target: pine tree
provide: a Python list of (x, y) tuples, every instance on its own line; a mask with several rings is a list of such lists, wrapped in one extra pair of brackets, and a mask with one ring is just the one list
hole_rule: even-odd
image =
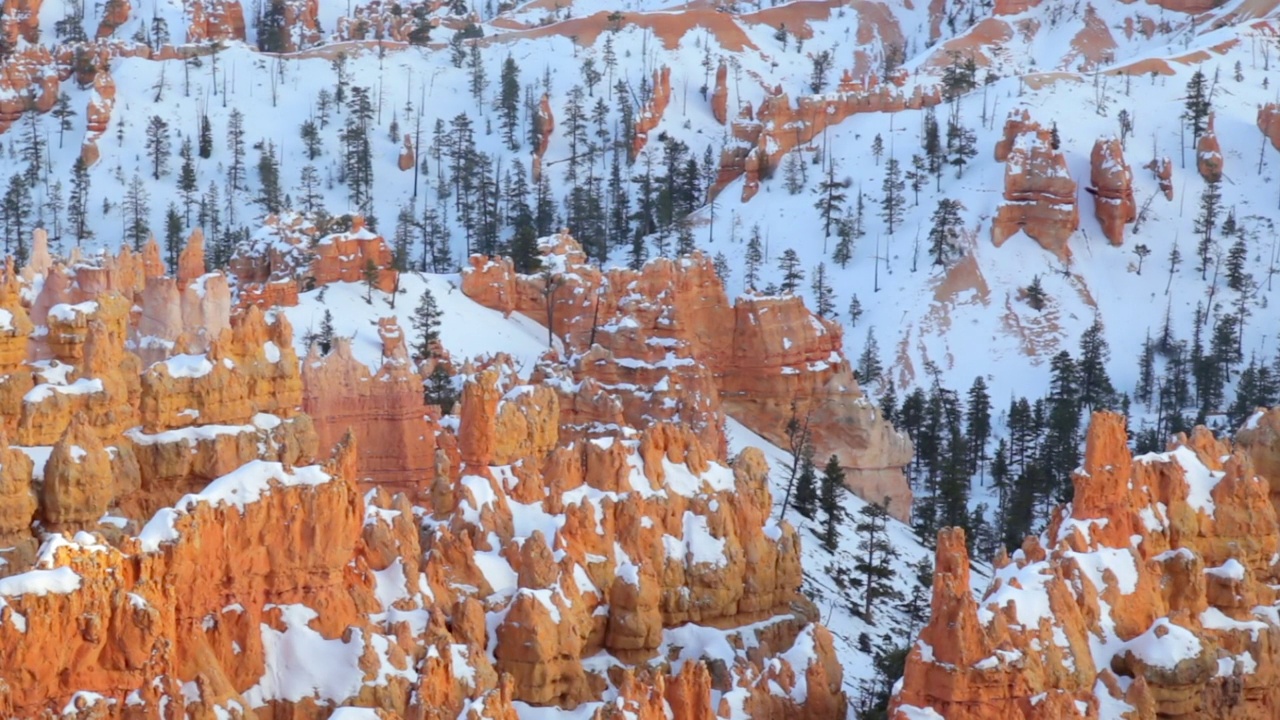
[(1139, 243), (1135, 245), (1133, 251), (1138, 258), (1137, 274), (1141, 276), (1142, 265), (1145, 258), (1150, 255), (1151, 251), (1147, 245)]
[(1034, 309), (1038, 311), (1043, 310), (1047, 299), (1047, 295), (1042, 286), (1039, 274), (1033, 276), (1032, 281), (1025, 289), (1025, 295), (1027, 303)]
[(963, 127), (956, 119), (948, 121), (947, 136), (947, 145), (949, 154), (948, 163), (957, 168), (956, 177), (962, 177), (964, 168), (972, 158), (977, 155), (976, 134), (973, 130)]
[(317, 169), (312, 165), (307, 165), (302, 168), (297, 189), (297, 207), (306, 214), (313, 214), (322, 208), (323, 197), (320, 192), (321, 182)]
[(303, 142), (304, 147), (308, 160), (314, 160), (322, 154), (323, 148), (323, 143), (318, 125), (313, 119), (307, 119), (300, 125), (299, 134)]
[(815, 269), (811, 287), (814, 299), (815, 311), (820, 318), (834, 319), (836, 315), (834, 297), (834, 290), (828, 281), (825, 267), (825, 263), (820, 262)]
[(986, 448), (992, 429), (990, 396), (984, 379), (978, 375), (968, 391), (966, 407), (966, 441), (969, 451), (968, 473), (980, 472), (985, 468)]
[(929, 233), (930, 248), (929, 252), (934, 265), (945, 267), (950, 264), (951, 259), (960, 252), (959, 243), (959, 230), (961, 223), (959, 212), (961, 206), (959, 201), (944, 198), (939, 200), (938, 205), (932, 216), (932, 226)]
[(190, 226), (191, 214), (191, 209), (197, 202), (199, 192), (197, 176), (194, 166), (192, 146), (189, 136), (183, 140), (180, 150), (180, 156), (182, 160), (177, 183), (179, 194), (182, 200), (184, 222)]
[(1226, 275), (1228, 288), (1236, 292), (1245, 293), (1252, 284), (1252, 275), (1247, 272), (1248, 252), (1244, 232), (1227, 233), (1228, 222), (1234, 225), (1234, 216), (1229, 214), (1227, 220), (1224, 224), (1224, 236), (1229, 237), (1234, 233), (1235, 239), (1228, 252), (1226, 263)]
[(906, 598), (898, 607), (908, 619), (908, 633), (912, 635), (929, 619), (930, 611), (931, 593), (933, 581), (933, 567), (926, 554), (909, 566), (912, 572), (913, 580), (910, 591)]
[(410, 321), (414, 336), (411, 347), (415, 358), (419, 360), (424, 360), (436, 355), (439, 344), (439, 327), (442, 314), (430, 289), (426, 287)]
[(93, 233), (88, 224), (88, 210), (90, 183), (87, 167), (82, 157), (77, 156), (73, 164), (70, 195), (68, 201), (68, 223), (78, 246), (84, 240), (92, 237)]
[(796, 489), (793, 506), (800, 514), (809, 519), (814, 519), (817, 508), (819, 498), (817, 476), (813, 461), (812, 450), (811, 446), (806, 446), (802, 452), (800, 467), (796, 479)]
[(824, 180), (817, 186), (818, 198), (815, 206), (823, 220), (824, 228), (824, 254), (826, 250), (826, 239), (830, 238), (832, 225), (837, 222), (846, 202), (846, 196), (843, 191), (847, 185), (843, 180), (836, 180), (835, 175), (836, 166), (833, 156), (827, 164), (827, 170)]
[(519, 150), (519, 112), (520, 94), (519, 69), (512, 57), (509, 53), (503, 64), (500, 76), (500, 89), (498, 101), (498, 111), (500, 115), (504, 140), (509, 150), (514, 151)]
[(245, 174), (244, 116), (237, 108), (233, 108), (230, 114), (227, 130), (227, 147), (231, 155), (231, 161), (228, 167), (228, 188), (233, 191), (247, 189)]
[(1113, 404), (1115, 392), (1105, 367), (1109, 356), (1109, 345), (1102, 333), (1102, 326), (1096, 317), (1095, 320), (1082, 336), (1080, 344), (1080, 359), (1078, 365), (1078, 371), (1080, 387), (1080, 404), (1089, 410), (1108, 408)]
[(273, 143), (267, 142), (261, 149), (257, 167), (261, 190), (257, 200), (267, 214), (279, 214), (283, 208), (283, 193), (280, 186), (279, 171)]
[(202, 114), (200, 124), (198, 147), (198, 155), (203, 159), (207, 159), (211, 157), (213, 144), (212, 128), (208, 116)]
[(749, 291), (754, 291), (759, 280), (760, 267), (763, 261), (762, 241), (759, 224), (755, 224), (752, 228), (744, 255), (744, 288)]
[(896, 587), (897, 573), (892, 563), (899, 555), (890, 542), (887, 531), (889, 519), (887, 510), (888, 498), (883, 504), (868, 503), (859, 510), (855, 530), (858, 534), (858, 556), (853, 569), (863, 592), (862, 617), (866, 622), (874, 622), (873, 608), (886, 600), (900, 600), (902, 596)]
[(335, 337), (335, 333), (331, 311), (326, 309), (323, 316), (320, 330), (316, 339), (321, 355), (328, 355), (332, 349)]
[(69, 96), (64, 92), (60, 92), (51, 113), (58, 120), (59, 136), (59, 148), (63, 147), (63, 140), (65, 131), (70, 130), (74, 127), (71, 120), (77, 113), (71, 106)]
[(1207, 271), (1214, 253), (1213, 231), (1216, 227), (1221, 208), (1221, 197), (1218, 180), (1207, 182), (1201, 197), (1200, 204), (1200, 212), (1194, 220), (1194, 229), (1201, 237), (1197, 252), (1199, 260), (1199, 264), (1196, 269), (1201, 272), (1202, 280), (1207, 279)]
[(150, 196), (142, 179), (135, 173), (128, 186), (123, 202), (122, 209), (125, 222), (125, 238), (129, 240), (134, 252), (141, 252), (144, 245), (150, 234), (149, 218), (149, 204)]
[(177, 274), (178, 260), (184, 246), (182, 235), (183, 225), (183, 220), (176, 205), (172, 201), (166, 211), (165, 230), (165, 249), (170, 268), (173, 273)]
[(794, 249), (788, 248), (782, 254), (779, 259), (779, 270), (782, 274), (782, 279), (779, 289), (782, 294), (793, 294), (798, 290), (800, 283), (806, 277), (800, 266), (800, 260)]
[(825, 466), (820, 485), (820, 504), (824, 517), (822, 532), (822, 541), (824, 548), (833, 553), (839, 544), (839, 523), (844, 514), (842, 493), (845, 475), (836, 455), (832, 455)]
[(453, 378), (449, 375), (442, 362), (437, 362), (428, 377), (424, 397), (426, 404), (440, 406), (442, 415), (449, 415), (458, 399), (458, 392), (454, 384)]
[(884, 144), (881, 136), (878, 132), (873, 139), (871, 147), (872, 152), (877, 168), (884, 151)]
[(1150, 405), (1155, 384), (1155, 364), (1156, 344), (1148, 334), (1144, 341), (1142, 350), (1139, 359), (1139, 378), (1134, 393), (1135, 399), (1145, 404)]
[(901, 219), (905, 200), (902, 194), (906, 183), (902, 180), (898, 162), (896, 158), (890, 157), (886, 164), (886, 171), (882, 185), (881, 216), (886, 224), (887, 230), (890, 235), (894, 234), (895, 227)]
[(57, 241), (61, 240), (62, 232), (61, 216), (65, 208), (62, 183), (58, 180), (52, 183), (44, 203), (44, 208), (49, 214), (50, 223), (49, 227), (51, 240)]
[(487, 87), (487, 78), (480, 52), (480, 46), (478, 40), (471, 40), (468, 54), (469, 88), (473, 97), (478, 103), (482, 101), (484, 93)]
[(784, 164), (784, 169), (785, 187), (789, 194), (794, 195), (799, 194), (804, 188), (807, 181), (805, 174), (805, 168), (799, 152), (793, 152), (788, 154)]
[(869, 327), (863, 349), (859, 356), (855, 373), (856, 378), (860, 384), (867, 384), (878, 380), (884, 371), (879, 356), (878, 344), (875, 338), (873, 327)]
[(851, 328), (856, 327), (857, 322), (861, 318), (863, 311), (861, 304), (856, 293), (854, 293), (850, 301), (848, 312), (849, 324)]
[(17, 264), (26, 264), (27, 256), (26, 240), (30, 227), (28, 223), (32, 210), (32, 203), (29, 186), (23, 173), (16, 173), (10, 177), (3, 196), (0, 200), (0, 226), (2, 226), (6, 253), (13, 253)]
[(1211, 103), (1206, 86), (1206, 79), (1202, 71), (1197, 69), (1193, 74), (1186, 87), (1186, 93), (1184, 102), (1185, 108), (1182, 116), (1191, 131), (1193, 147), (1207, 127), (1207, 120), (1211, 110)]

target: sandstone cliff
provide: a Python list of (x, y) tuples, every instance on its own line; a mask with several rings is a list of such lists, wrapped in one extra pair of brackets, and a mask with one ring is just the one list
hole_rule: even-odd
[(568, 374), (560, 384), (562, 422), (576, 428), (606, 427), (619, 417), (639, 429), (656, 419), (687, 423), (718, 457), (724, 458), (724, 442), (718, 420), (723, 411), (775, 444), (786, 446), (786, 425), (791, 418), (808, 419), (817, 456), (837, 454), (848, 471), (850, 488), (876, 503), (888, 497), (895, 517), (908, 517), (911, 494), (901, 470), (911, 456), (910, 442), (882, 420), (858, 387), (844, 354), (841, 328), (812, 314), (796, 296), (741, 298), (731, 305), (709, 259), (699, 254), (677, 260), (654, 260), (639, 271), (615, 269), (605, 273), (587, 263), (577, 243), (565, 235), (546, 241), (547, 262), (557, 269), (549, 294), (542, 276), (519, 276), (507, 260), (473, 257), (463, 276), (462, 291), (481, 304), (506, 312), (521, 312), (545, 324), (566, 343)]
[(994, 580), (978, 602), (971, 593), (963, 533), (947, 529), (939, 535), (931, 620), (911, 649), (893, 717), (906, 720), (930, 709), (948, 719), (1088, 717), (1167, 718), (1261, 718), (1273, 715), (1277, 665), (1272, 640), (1280, 631), (1280, 621), (1275, 612), (1275, 559), (1280, 540), (1266, 481), (1258, 477), (1251, 457), (1199, 427), (1190, 438), (1179, 437), (1167, 453), (1131, 457), (1122, 416), (1096, 412), (1089, 429), (1084, 464), (1075, 476), (1075, 501), (1056, 510), (1044, 535), (1028, 539), (1012, 557), (998, 556)]

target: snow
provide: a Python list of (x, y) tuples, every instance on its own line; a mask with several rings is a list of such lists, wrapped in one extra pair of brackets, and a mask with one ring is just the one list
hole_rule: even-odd
[(205, 376), (213, 370), (213, 363), (204, 355), (179, 354), (157, 364), (164, 367), (168, 374), (174, 378), (197, 378)]
[(1173, 669), (1181, 662), (1198, 656), (1202, 651), (1202, 644), (1193, 632), (1174, 624), (1167, 618), (1162, 617), (1157, 619), (1147, 631), (1124, 644), (1125, 649), (1148, 666)]
[[(304, 698), (314, 698), (320, 705), (340, 703), (355, 696), (366, 686), (384, 686), (393, 676), (415, 681), (418, 675), (410, 668), (396, 669), (389, 660), (390, 640), (380, 635), (368, 635), (359, 628), (351, 628), (349, 643), (340, 639), (326, 639), (308, 624), (318, 616), (315, 610), (300, 604), (271, 606), (279, 609), (286, 630), (278, 631), (264, 623), (260, 625), (265, 659), (265, 672), (256, 684), (242, 694), (253, 709), (262, 707), (272, 700), (298, 702)], [(371, 643), (378, 669), (373, 680), (365, 683), (360, 661), (367, 643)]]
[(0, 578), (0, 596), (7, 596), (11, 597), (25, 595), (43, 596), (49, 594), (67, 594), (79, 589), (81, 582), (81, 577), (68, 567), (60, 567), (52, 569), (40, 569), (32, 570), (5, 578)]
[(39, 404), (59, 393), (69, 395), (78, 395), (98, 393), (103, 392), (104, 387), (102, 381), (96, 378), (81, 378), (67, 385), (59, 385), (47, 383), (38, 384), (24, 395), (23, 402), (31, 404)]
[(1219, 567), (1205, 568), (1204, 573), (1228, 580), (1243, 582), (1246, 575), (1246, 567), (1234, 558), (1230, 558)]

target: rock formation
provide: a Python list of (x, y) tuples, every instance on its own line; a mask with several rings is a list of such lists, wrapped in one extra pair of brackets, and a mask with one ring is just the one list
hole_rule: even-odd
[(1174, 197), (1174, 189), (1172, 179), (1173, 165), (1171, 160), (1168, 156), (1153, 160), (1144, 166), (1153, 172), (1156, 177), (1159, 187), (1161, 191), (1168, 201), (1172, 201)]
[(711, 107), (713, 116), (718, 123), (725, 126), (728, 120), (727, 109), (728, 94), (727, 75), (727, 66), (722, 60), (717, 67), (714, 89), (711, 98)]
[(1095, 200), (1095, 214), (1103, 229), (1104, 234), (1113, 246), (1123, 245), (1125, 225), (1136, 220), (1136, 206), (1132, 186), (1132, 172), (1125, 160), (1120, 142), (1117, 138), (1110, 137), (1097, 140), (1091, 154), (1091, 185), (1089, 189)]
[(647, 144), (648, 133), (660, 123), (671, 98), (670, 67), (664, 66), (659, 70), (655, 70), (650, 88), (651, 96), (640, 110), (636, 117), (632, 143), (631, 154), (633, 158), (637, 157)]
[(1273, 147), (1280, 151), (1280, 104), (1274, 103), (1267, 103), (1260, 107), (1257, 114), (1257, 126), (1270, 141)]
[(189, 15), (186, 39), (188, 43), (201, 43), (240, 40), (246, 40), (244, 10), (239, 0), (188, 0), (185, 4)]
[(998, 247), (1020, 230), (1036, 241), (1044, 248), (1061, 258), (1070, 257), (1070, 249), (1066, 241), (1077, 229), (1079, 222), (1075, 182), (1070, 176), (1063, 153), (1052, 148), (1050, 132), (1042, 129), (1017, 134), (1008, 156), (1004, 177), (1005, 181), (1003, 199), (992, 222), (992, 241)]
[(911, 496), (901, 471), (912, 455), (910, 442), (885, 422), (861, 392), (842, 353), (843, 341), (841, 327), (812, 314), (798, 297), (742, 298), (731, 305), (709, 259), (701, 255), (677, 261), (655, 259), (639, 271), (615, 269), (605, 273), (587, 263), (577, 243), (563, 234), (543, 247), (564, 270), (548, 294), (542, 277), (517, 275), (508, 260), (474, 257), (462, 280), (462, 292), (483, 305), (506, 312), (519, 312), (545, 324), (550, 317), (553, 332), (564, 341), (570, 355), (560, 405), (563, 425), (588, 432), (621, 421), (640, 428), (655, 420), (680, 421), (695, 430), (701, 443), (722, 458), (725, 445), (719, 422), (723, 411), (779, 446), (787, 446), (785, 426), (792, 416), (809, 417), (815, 450), (820, 457), (838, 454), (852, 490), (877, 503), (889, 498), (893, 515), (908, 517)]
[[(523, 379), (503, 357), (461, 369), (466, 381), (459, 418), (443, 424), (423, 402), (421, 379), (405, 357), (403, 334), (392, 320), (379, 323), (385, 363), (372, 375), (340, 339), (327, 357), (296, 358), (289, 322), (252, 304), (232, 316), (230, 300), (203, 307), (199, 327), (184, 327), (188, 293), (227, 284), (221, 274), (203, 272), (202, 239), (196, 235), (178, 263), (178, 278), (164, 277), (156, 248), (91, 258), (43, 258), (19, 274), (9, 263), (0, 276), (0, 671), (0, 707), (13, 716), (158, 717), (177, 711), (197, 717), (287, 717), (309, 720), (332, 716), (395, 718), (515, 717), (515, 701), (572, 709), (593, 702), (600, 717), (629, 709), (653, 714), (669, 705), (690, 719), (744, 706), (756, 717), (836, 718), (846, 711), (842, 672), (816, 608), (800, 594), (799, 539), (794, 529), (773, 519), (764, 457), (750, 448), (728, 465), (720, 433), (667, 421), (586, 429), (573, 423), (589, 410), (561, 408), (571, 391), (548, 366)], [(702, 654), (658, 656), (693, 631), (713, 641)], [(713, 272), (701, 261), (681, 282), (685, 299)], [(367, 250), (359, 227), (341, 239), (344, 253)], [(651, 289), (682, 275), (673, 266), (645, 281)], [(622, 349), (640, 338), (620, 334), (604, 346)], [(589, 332), (566, 315), (567, 333)], [(632, 372), (625, 356), (613, 371)], [(707, 289), (723, 305), (723, 289)]]
[(1084, 464), (1074, 477), (1074, 502), (1056, 509), (1044, 535), (1029, 538), (1012, 557), (997, 556), (995, 577), (979, 602), (970, 593), (968, 563), (962, 531), (945, 529), (938, 537), (931, 620), (913, 646), (890, 716), (900, 719), (940, 716), (952, 719), (1090, 717), (1249, 718), (1270, 716), (1278, 668), (1270, 639), (1280, 633), (1280, 622), (1271, 606), (1276, 600), (1274, 560), (1280, 541), (1266, 481), (1257, 476), (1250, 455), (1198, 428), (1190, 437), (1180, 436), (1167, 453), (1131, 457), (1122, 416), (1095, 412), (1088, 432)]
[(1198, 173), (1208, 182), (1217, 182), (1221, 180), (1224, 168), (1224, 162), (1220, 145), (1214, 129), (1214, 115), (1210, 112), (1205, 131), (1201, 134), (1196, 143), (1196, 160)]
[(398, 284), (398, 273), (392, 266), (392, 251), (382, 237), (368, 230), (361, 216), (345, 216), (322, 229), (294, 212), (270, 217), (264, 221), (264, 227), (246, 243), (238, 246), (230, 261), (230, 273), (236, 276), (239, 307), (254, 305), (265, 308), (296, 305), (298, 292), (336, 282), (364, 282), (368, 264), (372, 263), (377, 273), (377, 288), (390, 293)]

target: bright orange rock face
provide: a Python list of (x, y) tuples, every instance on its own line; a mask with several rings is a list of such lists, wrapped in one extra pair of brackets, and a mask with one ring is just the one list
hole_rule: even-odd
[(372, 262), (377, 277), (376, 286), (383, 292), (392, 292), (398, 286), (398, 273), (392, 266), (392, 251), (382, 237), (368, 230), (361, 216), (353, 216), (349, 230), (327, 234), (297, 214), (270, 216), (264, 221), (264, 227), (247, 246), (240, 247), (230, 261), (230, 271), (237, 279), (240, 307), (254, 305), (264, 308), (297, 305), (299, 292), (335, 282), (364, 282), (368, 266)]
[(1280, 150), (1280, 104), (1268, 103), (1259, 108), (1257, 116), (1257, 126), (1270, 141), (1275, 149)]
[(1067, 241), (1077, 228), (1079, 221), (1075, 181), (1070, 177), (1065, 158), (1061, 152), (1052, 148), (1050, 132), (1041, 128), (1017, 134), (1008, 155), (1005, 171), (1004, 202), (999, 206), (992, 224), (992, 241), (998, 247), (1019, 230), (1034, 239), (1044, 248), (1063, 259), (1071, 256)]
[(1122, 416), (1095, 412), (1088, 434), (1084, 464), (1076, 474), (1074, 503), (1058, 508), (1043, 536), (1028, 539), (1012, 557), (998, 556), (994, 580), (978, 602), (972, 598), (963, 533), (945, 529), (939, 536), (931, 620), (911, 650), (904, 679), (891, 709), (898, 720), (919, 717), (925, 708), (951, 719), (1092, 717), (1261, 719), (1274, 716), (1274, 693), (1280, 670), (1270, 639), (1280, 632), (1280, 619), (1271, 608), (1276, 599), (1274, 562), (1280, 539), (1266, 481), (1256, 475), (1251, 456), (1199, 428), (1189, 437), (1178, 437), (1168, 453), (1131, 457)]
[(1116, 137), (1096, 140), (1091, 155), (1091, 192), (1095, 199), (1095, 213), (1106, 236), (1112, 245), (1118, 246), (1123, 244), (1125, 225), (1136, 220), (1136, 206), (1132, 186), (1132, 172), (1125, 160), (1120, 142)]
[(687, 423), (716, 457), (724, 458), (725, 446), (720, 424), (724, 412), (776, 444), (787, 444), (786, 425), (793, 415), (808, 419), (817, 456), (839, 455), (852, 490), (877, 503), (889, 497), (892, 514), (907, 518), (912, 498), (901, 469), (911, 457), (911, 443), (881, 419), (860, 390), (843, 355), (841, 327), (814, 316), (797, 297), (741, 298), (731, 306), (711, 263), (705, 256), (651, 262), (638, 272), (618, 268), (605, 273), (587, 263), (576, 242), (564, 234), (546, 249), (566, 271), (553, 278), (550, 294), (542, 275), (518, 276), (507, 261), (474, 257), (462, 280), (463, 293), (482, 304), (506, 312), (517, 311), (552, 327), (572, 358), (560, 400), (561, 422), (575, 437), (599, 435), (594, 429), (622, 423), (641, 428), (656, 420)]
[(1214, 130), (1214, 116), (1210, 113), (1206, 129), (1199, 137), (1196, 144), (1196, 153), (1197, 169), (1200, 175), (1208, 182), (1217, 182), (1221, 180), (1224, 168), (1224, 161), (1220, 145)]
[[(597, 716), (709, 718), (743, 706), (755, 717), (842, 718), (847, 705), (830, 634), (816, 622), (817, 611), (800, 593), (799, 539), (793, 527), (773, 520), (764, 456), (750, 449), (726, 465), (717, 404), (706, 408), (707, 427), (657, 421), (633, 428), (619, 407), (610, 428), (578, 425), (595, 408), (563, 409), (576, 396), (548, 365), (531, 384), (501, 357), (481, 369), (466, 365), (460, 416), (443, 423), (423, 401), (421, 379), (405, 358), (402, 333), (391, 319), (379, 322), (385, 361), (372, 375), (340, 339), (327, 357), (296, 358), (288, 321), (251, 305), (232, 317), (230, 300), (194, 306), (188, 296), (228, 285), (219, 273), (205, 274), (199, 236), (178, 261), (178, 278), (164, 276), (156, 249), (87, 261), (35, 252), (32, 267), (0, 273), (0, 674), (0, 709), (14, 717), (247, 717), (322, 720), (338, 705), (360, 706), (380, 718), (516, 718), (515, 701), (572, 709), (594, 702)], [(712, 637), (715, 650), (700, 658), (674, 650)], [(712, 303), (724, 300), (704, 267), (695, 274)], [(565, 310), (566, 333), (590, 333)], [(606, 347), (626, 348), (638, 338), (605, 339)], [(613, 371), (634, 371), (626, 356)]]

